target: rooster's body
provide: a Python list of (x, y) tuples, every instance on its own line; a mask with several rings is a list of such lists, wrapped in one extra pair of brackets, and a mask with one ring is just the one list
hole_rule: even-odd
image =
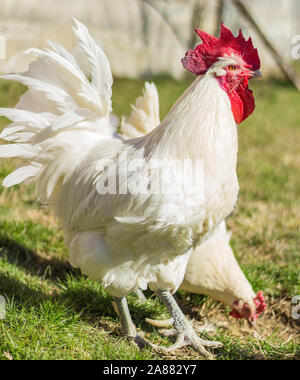
[[(237, 200), (238, 184), (236, 172), (237, 152), (237, 131), (235, 119), (239, 122), (254, 110), (245, 75), (236, 89), (229, 67), (239, 64), (240, 70), (246, 70), (246, 65), (232, 53), (229, 57), (219, 47), (224, 43), (239, 54), (242, 47), (256, 55), (251, 42), (236, 38), (223, 26), (220, 40), (210, 36), (207, 42), (210, 49), (216, 43), (216, 52), (223, 55), (208, 63), (203, 76), (196, 79), (179, 99), (158, 127), (145, 136), (130, 140), (124, 140), (115, 134), (114, 123), (111, 114), (111, 94), (112, 78), (108, 61), (82, 24), (76, 21), (74, 30), (83, 51), (88, 57), (91, 68), (91, 83), (84, 76), (73, 56), (58, 44), (51, 43), (52, 50), (31, 50), (38, 58), (24, 75), (15, 74), (5, 75), (6, 79), (16, 80), (28, 86), (28, 90), (21, 98), (16, 109), (2, 109), (0, 113), (14, 122), (2, 132), (1, 137), (14, 143), (0, 147), (0, 157), (21, 157), (27, 164), (6, 177), (3, 185), (10, 186), (23, 181), (36, 182), (39, 198), (45, 203), (52, 205), (64, 231), (66, 244), (70, 251), (71, 264), (81, 269), (83, 273), (102, 283), (110, 294), (117, 297), (121, 320), (125, 333), (133, 338), (136, 333), (127, 311), (124, 296), (137, 289), (149, 286), (178, 318), (177, 329), (194, 347), (204, 354), (203, 342), (190, 328), (171, 296), (181, 284), (192, 249), (206, 239), (226, 216), (230, 214)], [(160, 176), (159, 185), (167, 191), (152, 191), (155, 174), (168, 171), (170, 162), (175, 173), (171, 192), (168, 176)], [(190, 51), (183, 61), (185, 68), (195, 72), (195, 60)], [(183, 160), (203, 165), (194, 165), (195, 171), (182, 170)], [(203, 72), (203, 56), (199, 66)], [(254, 72), (247, 68), (250, 77)], [(208, 39), (204, 33), (202, 39)]]
[[(231, 233), (227, 231), (225, 219), (204, 242), (193, 249), (188, 261), (184, 279), (179, 288), (192, 293), (207, 295), (216, 300), (221, 302), (232, 309), (230, 315), (236, 318), (246, 318), (252, 325), (256, 320), (266, 307), (263, 295), (261, 291), (255, 294), (251, 285), (239, 265), (230, 244), (230, 239)], [(146, 82), (142, 97), (138, 97), (130, 115), (122, 120), (121, 129), (121, 135), (126, 138), (130, 138), (139, 137), (149, 133), (160, 124), (159, 113), (159, 96), (155, 84)], [(151, 323), (158, 326), (165, 325), (165, 321), (155, 321), (147, 319)], [(145, 299), (142, 293), (138, 292), (140, 298)]]
[[(178, 126), (172, 126), (172, 121), (185, 114), (184, 105), (194, 99), (199, 105), (203, 90), (196, 85), (183, 98), (173, 112), (179, 112), (174, 115), (171, 111), (162, 124), (149, 136), (128, 142), (108, 138), (91, 140), (87, 153), (77, 165), (69, 179), (58, 191), (56, 202), (57, 215), (61, 218), (71, 253), (71, 263), (92, 278), (102, 281), (112, 295), (120, 297), (148, 284), (152, 290), (165, 289), (175, 292), (182, 281), (190, 254), (188, 250), (194, 246), (196, 238), (198, 244), (212, 232), (213, 228), (231, 212), (236, 202), (238, 187), (236, 173), (236, 126), (230, 112), (230, 105), (220, 89), (220, 105), (225, 104), (224, 110), (228, 112), (229, 117), (208, 132), (219, 136), (218, 147), (214, 152), (205, 142), (200, 157), (197, 148), (192, 145), (201, 145), (201, 137), (196, 138), (197, 122), (201, 116), (196, 112), (187, 123), (188, 128), (184, 128), (183, 120), (179, 120)], [(120, 153), (124, 153), (128, 161), (136, 160), (143, 166), (128, 176), (128, 182), (136, 182), (141, 180), (140, 176), (148, 173), (149, 164), (154, 160), (202, 159), (210, 165), (205, 168), (205, 200), (202, 195), (202, 189), (195, 193), (184, 193), (184, 188), (190, 182), (190, 178), (180, 177), (174, 187), (183, 191), (174, 194), (148, 194), (101, 195), (97, 190), (97, 182), (102, 180), (101, 175), (97, 169), (101, 165), (101, 161), (110, 158), (113, 169), (118, 166)], [(189, 132), (195, 140), (183, 145), (182, 152), (177, 152), (175, 148), (176, 141), (186, 139)], [(177, 132), (177, 127), (179, 135), (174, 136), (173, 128)], [(193, 123), (196, 131), (191, 131)], [(75, 154), (68, 149), (68, 154)], [(149, 183), (149, 177), (144, 179)], [(210, 161), (209, 157), (215, 158)], [(215, 178), (217, 171), (219, 175)]]

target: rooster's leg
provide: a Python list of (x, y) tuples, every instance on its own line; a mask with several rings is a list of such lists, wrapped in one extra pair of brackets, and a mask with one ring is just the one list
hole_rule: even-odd
[(132, 320), (128, 306), (127, 302), (126, 297), (121, 297), (123, 298), (115, 298), (113, 302), (113, 306), (120, 319), (122, 334), (126, 337), (130, 339), (134, 339), (136, 337), (137, 333), (136, 328)]
[(122, 333), (129, 341), (133, 343), (140, 348), (150, 347), (156, 351), (160, 352), (163, 350), (159, 346), (155, 345), (138, 335), (136, 328), (132, 320), (128, 306), (127, 301), (125, 296), (121, 298), (114, 298), (114, 301), (112, 303), (114, 308), (120, 319)]
[(143, 302), (147, 301), (147, 299), (141, 289), (137, 289), (135, 292), (135, 293), (139, 300)]
[(177, 332), (177, 339), (176, 343), (172, 346), (166, 349), (169, 352), (184, 346), (188, 344), (192, 346), (193, 348), (204, 356), (208, 358), (213, 358), (212, 354), (209, 353), (204, 347), (209, 347), (213, 348), (222, 346), (222, 344), (218, 342), (212, 341), (203, 340), (197, 335), (192, 326), (188, 321), (182, 312), (174, 298), (169, 291), (164, 291), (158, 290), (156, 292), (158, 297), (166, 306), (174, 321), (174, 327)]

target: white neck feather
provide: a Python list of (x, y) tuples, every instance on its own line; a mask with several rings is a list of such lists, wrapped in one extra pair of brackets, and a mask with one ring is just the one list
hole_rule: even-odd
[(196, 159), (201, 158), (206, 161), (212, 158), (216, 155), (222, 158), (225, 152), (231, 154), (234, 161), (237, 153), (237, 136), (236, 125), (232, 114), (230, 102), (228, 96), (220, 87), (215, 77), (212, 73), (209, 72), (202, 77), (198, 77), (177, 101), (161, 123), (152, 133), (140, 139), (136, 146), (144, 148), (146, 157), (167, 157), (183, 159), (186, 158)]

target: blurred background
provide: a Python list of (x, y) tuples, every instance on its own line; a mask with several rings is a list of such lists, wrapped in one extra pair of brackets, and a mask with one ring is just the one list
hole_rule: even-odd
[[(241, 1), (219, 0), (66, 0), (1, 0), (0, 21), (0, 34), (7, 38), (7, 60), (0, 61), (0, 71), (23, 71), (31, 57), (22, 57), (21, 52), (30, 47), (43, 47), (47, 38), (61, 43), (70, 50), (76, 49), (72, 32), (70, 17), (74, 16), (85, 24), (109, 57), (114, 75), (134, 78), (162, 74), (167, 74), (179, 79), (185, 74), (180, 61), (187, 49), (193, 47), (199, 40), (193, 31), (194, 27), (199, 27), (212, 34), (216, 34), (221, 19), (235, 33), (241, 28), (246, 36), (251, 35), (260, 53), (264, 73), (279, 75), (278, 63), (257, 29), (258, 27), (271, 45), (286, 62), (292, 61), (293, 36), (299, 34), (300, 12), (300, 0), (245, 0)], [(245, 6), (248, 15), (244, 12), (238, 2)], [(249, 14), (257, 25), (257, 28), (249, 20)]]
[[(158, 89), (160, 101), (160, 113), (161, 119), (195, 77), (183, 70), (180, 60), (188, 49), (201, 41), (193, 31), (196, 26), (216, 36), (221, 20), (236, 34), (240, 27), (246, 37), (251, 36), (262, 61), (261, 70), (265, 79), (250, 81), (256, 104), (255, 112), (239, 126), (238, 174), (240, 186), (240, 194), (237, 206), (227, 221), (228, 228), (232, 233), (231, 244), (242, 268), (255, 291), (264, 290), (268, 307), (265, 313), (258, 319), (256, 329), (251, 329), (242, 321), (228, 317), (228, 310), (207, 297), (179, 292), (178, 297), (185, 313), (199, 324), (207, 317), (217, 328), (209, 335), (224, 344), (217, 357), (223, 359), (300, 359), (300, 254), (300, 112), (299, 71), (300, 55), (300, 0), (25, 0), (0, 0), (0, 34), (6, 38), (7, 59), (0, 60), (0, 72), (24, 71), (33, 57), (21, 55), (23, 51), (31, 47), (47, 47), (46, 40), (55, 40), (71, 51), (80, 62), (82, 58), (71, 29), (71, 15), (83, 22), (108, 56), (114, 76), (113, 95), (113, 111), (120, 117), (130, 114), (130, 106), (142, 93), (145, 79), (154, 81)], [(6, 318), (0, 321), (0, 359), (151, 359), (159, 357), (148, 351), (139, 352), (120, 339), (119, 324), (108, 295), (101, 285), (85, 277), (69, 265), (62, 232), (50, 209), (42, 206), (36, 199), (34, 187), (21, 184), (9, 189), (0, 186), (0, 294), (6, 298)], [(145, 330), (152, 341), (161, 342), (161, 337), (144, 322), (144, 317), (162, 318), (167, 316), (166, 311), (152, 296), (145, 305), (130, 296), (129, 303), (135, 323)], [(14, 107), (27, 88), (17, 83), (0, 79), (0, 107)], [(17, 159), (0, 160), (0, 182), (20, 163)], [(188, 350), (171, 358), (188, 359), (195, 356)], [(8, 120), (0, 117), (0, 130), (8, 124)]]

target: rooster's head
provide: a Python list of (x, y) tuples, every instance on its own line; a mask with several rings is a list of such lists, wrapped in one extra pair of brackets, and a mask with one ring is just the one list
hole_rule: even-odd
[(240, 29), (237, 37), (234, 36), (230, 30), (221, 23), (219, 39), (200, 30), (195, 28), (196, 33), (201, 37), (203, 43), (196, 46), (196, 49), (188, 50), (182, 61), (183, 66), (191, 72), (197, 75), (203, 75), (207, 73), (216, 77), (221, 87), (228, 95), (231, 103), (231, 107), (236, 123), (240, 123), (252, 113), (255, 107), (254, 98), (252, 92), (248, 87), (248, 80), (254, 77), (262, 76), (259, 71), (260, 65), (260, 61), (257, 50), (253, 46), (251, 38), (246, 41)]
[(248, 321), (251, 325), (255, 324), (256, 320), (261, 313), (263, 313), (266, 308), (265, 300), (263, 294), (263, 292), (259, 291), (256, 296), (253, 300), (253, 302), (249, 303), (239, 300), (235, 301), (233, 305), (233, 309), (230, 313), (231, 316), (238, 319), (243, 318), (247, 319)]

